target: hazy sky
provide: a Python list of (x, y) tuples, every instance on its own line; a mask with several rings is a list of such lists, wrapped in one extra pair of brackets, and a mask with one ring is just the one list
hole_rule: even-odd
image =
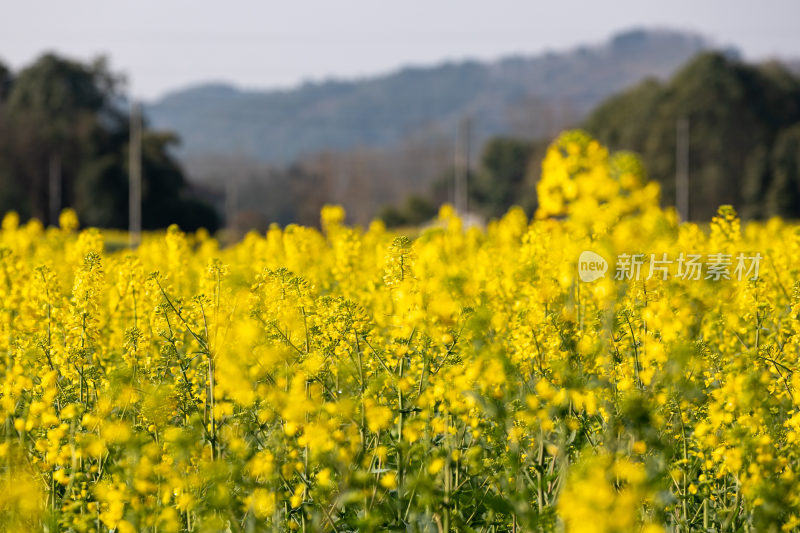
[(85, 60), (102, 53), (110, 56), (112, 69), (128, 74), (131, 92), (138, 98), (150, 99), (186, 85), (206, 81), (226, 81), (248, 88), (286, 87), (307, 80), (368, 75), (385, 72), (406, 64), (427, 65), (450, 59), (490, 59), (510, 53), (532, 53), (600, 42), (615, 32), (636, 26), (677, 28), (698, 31), (720, 43), (736, 45), (750, 58), (780, 55), (800, 58), (800, 0), (723, 1), (697, 0), (548, 1), (474, 0), (442, 1), (324, 0), (316, 1), (144, 0), (121, 2), (110, 0), (76, 0), (68, 1), (8, 0), (0, 9), (0, 60), (17, 69), (47, 50)]

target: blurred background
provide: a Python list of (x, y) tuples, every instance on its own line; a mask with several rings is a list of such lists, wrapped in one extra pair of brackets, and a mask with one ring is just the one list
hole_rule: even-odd
[(156, 229), (175, 222), (188, 231), (202, 227), (236, 236), (249, 229), (264, 230), (271, 223), (317, 225), (322, 204), (343, 204), (350, 223), (365, 224), (379, 216), (389, 226), (425, 224), (443, 203), (451, 203), (477, 223), (503, 214), (511, 205), (521, 205), (530, 215), (536, 208), (535, 186), (546, 147), (561, 130), (581, 127), (612, 148), (640, 153), (651, 177), (662, 184), (664, 205), (677, 205), (684, 217), (707, 221), (720, 204), (733, 204), (745, 218), (800, 217), (800, 3), (788, 0), (756, 2), (582, 2), (462, 1), (382, 3), (359, 0), (284, 3), (210, 0), (120, 3), (86, 0), (69, 3), (37, 1), (4, 5), (0, 19), (0, 212), (11, 210), (53, 225), (62, 207), (75, 207), (83, 226)]

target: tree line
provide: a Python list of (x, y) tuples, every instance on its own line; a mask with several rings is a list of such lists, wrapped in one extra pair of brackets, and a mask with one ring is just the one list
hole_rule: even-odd
[[(82, 224), (110, 228), (126, 228), (128, 223), (128, 161), (130, 118), (128, 103), (123, 92), (124, 79), (110, 71), (104, 58), (86, 64), (47, 54), (15, 74), (0, 63), (0, 212), (15, 210), (24, 218), (34, 217), (48, 224), (58, 223), (52, 217), (63, 207), (75, 207)], [(219, 218), (214, 210), (190, 188), (181, 168), (169, 151), (179, 140), (173, 133), (150, 130), (145, 121), (142, 137), (142, 224), (144, 229), (162, 228), (174, 222), (189, 231), (203, 226), (212, 231), (219, 227)]]
[[(630, 150), (640, 155), (650, 178), (661, 183), (663, 204), (674, 205), (678, 133), (678, 122), (688, 121), (689, 217), (695, 220), (710, 220), (719, 205), (732, 204), (745, 218), (754, 219), (781, 216), (787, 218), (800, 218), (800, 78), (780, 63), (749, 64), (723, 53), (704, 53), (697, 56), (666, 82), (650, 78), (602, 103), (577, 127), (583, 128), (612, 150)], [(536, 206), (535, 185), (549, 139), (534, 140), (499, 136), (486, 144), (479, 165), (474, 171), (471, 190), (472, 205), (488, 217), (499, 216), (512, 205), (521, 205), (531, 214)], [(404, 212), (400, 223), (414, 218), (414, 212)]]
[[(661, 182), (664, 204), (674, 203), (677, 130), (678, 121), (689, 120), (690, 218), (697, 220), (710, 219), (719, 204), (733, 204), (746, 218), (800, 217), (800, 78), (779, 63), (748, 64), (724, 53), (705, 53), (697, 56), (668, 81), (649, 79), (605, 101), (576, 126), (582, 127), (611, 149), (631, 150), (641, 155), (650, 178)], [(83, 224), (123, 229), (128, 223), (128, 160), (130, 115), (122, 78), (110, 71), (104, 59), (86, 65), (48, 53), (15, 74), (0, 63), (0, 212), (12, 210), (52, 225), (55, 208), (74, 206)], [(346, 204), (354, 212), (371, 213), (377, 205), (414, 193), (380, 214), (388, 224), (418, 224), (430, 218), (438, 205), (451, 200), (454, 169), (444, 161), (452, 161), (451, 145), (427, 138), (398, 152), (361, 151), (358, 157), (333, 153), (304, 160), (276, 178), (273, 170), (251, 169), (238, 178), (239, 211), (258, 214), (269, 206), (270, 220), (256, 220), (261, 227), (271, 221), (315, 223), (319, 206), (330, 201)], [(205, 227), (213, 231), (220, 226), (221, 192), (214, 197), (188, 182), (183, 169), (170, 151), (180, 140), (172, 133), (152, 130), (145, 121), (142, 143), (143, 193), (143, 227), (148, 230), (176, 223), (189, 230)], [(549, 138), (495, 137), (484, 144), (478, 163), (470, 171), (469, 202), (471, 209), (492, 218), (519, 204), (530, 214), (536, 209), (535, 186)], [(418, 176), (412, 187), (403, 176)], [(389, 165), (397, 175), (379, 171)], [(208, 201), (216, 199), (216, 211)], [(239, 225), (251, 225), (246, 217)]]

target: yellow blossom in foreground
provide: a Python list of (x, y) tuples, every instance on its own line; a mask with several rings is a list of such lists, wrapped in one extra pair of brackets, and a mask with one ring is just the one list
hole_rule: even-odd
[[(0, 224), (0, 525), (2, 531), (467, 531), (793, 531), (800, 521), (800, 227), (782, 220), (742, 224), (732, 206), (723, 206), (708, 226), (681, 222), (673, 210), (660, 208), (658, 185), (646, 181), (643, 167), (631, 153), (614, 154), (583, 132), (568, 132), (554, 141), (544, 161), (533, 221), (518, 207), (483, 229), (465, 228), (452, 206), (444, 206), (431, 226), (402, 236), (375, 222), (367, 228), (349, 227), (342, 207), (325, 206), (319, 230), (295, 225), (247, 234), (241, 242), (224, 247), (204, 231), (188, 235), (176, 227), (146, 235), (138, 249), (126, 249), (127, 235), (80, 227), (74, 211), (63, 212), (56, 229), (7, 213)], [(579, 260), (585, 251), (607, 263), (599, 278), (582, 282)]]

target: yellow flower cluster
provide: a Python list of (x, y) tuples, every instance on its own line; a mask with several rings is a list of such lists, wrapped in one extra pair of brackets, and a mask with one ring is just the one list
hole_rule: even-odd
[[(146, 236), (135, 252), (114, 244), (111, 234), (89, 229), (78, 232), (74, 213), (66, 211), (57, 229), (5, 215), (0, 233), (0, 529), (7, 531), (532, 531), (774, 531), (800, 528), (800, 228), (779, 220), (742, 226), (732, 208), (724, 207), (708, 228), (680, 222), (673, 211), (660, 208), (658, 187), (646, 181), (640, 163), (630, 154), (612, 154), (582, 132), (568, 132), (556, 141), (546, 157), (538, 192), (541, 208), (532, 221), (518, 208), (483, 230), (463, 227), (455, 212), (445, 205), (434, 226), (410, 237), (391, 233), (378, 221), (366, 229), (346, 227), (341, 207), (325, 207), (320, 231), (294, 225), (248, 236), (226, 249), (204, 232), (187, 236), (177, 228)], [(640, 276), (621, 275), (613, 257), (734, 257), (742, 253), (764, 256), (758, 276), (680, 276), (643, 259)], [(593, 282), (580, 281), (578, 259), (588, 249), (610, 262), (606, 274)]]

